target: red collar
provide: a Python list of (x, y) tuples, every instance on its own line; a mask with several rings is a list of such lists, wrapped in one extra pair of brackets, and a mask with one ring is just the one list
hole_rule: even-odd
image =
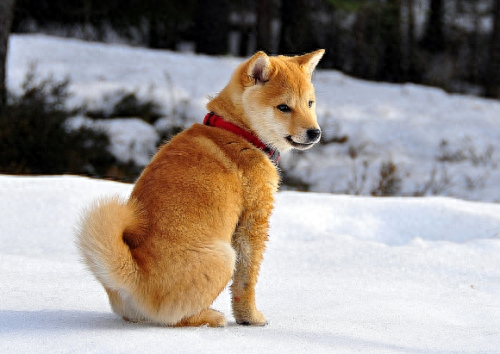
[(260, 149), (267, 154), (271, 161), (277, 165), (280, 158), (279, 151), (271, 148), (263, 143), (258, 137), (232, 123), (225, 120), (221, 117), (216, 115), (213, 113), (208, 113), (205, 117), (203, 123), (208, 126), (217, 127), (231, 132), (244, 138), (251, 143), (256, 147)]

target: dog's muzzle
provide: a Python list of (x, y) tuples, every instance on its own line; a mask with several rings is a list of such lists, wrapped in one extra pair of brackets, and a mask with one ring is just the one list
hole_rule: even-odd
[(286, 137), (286, 139), (290, 145), (291, 145), (295, 148), (300, 150), (304, 150), (309, 148), (311, 147), (320, 140), (321, 134), (321, 130), (319, 129), (308, 129), (306, 132), (306, 137), (305, 141), (298, 141), (294, 140), (292, 136), (290, 135)]

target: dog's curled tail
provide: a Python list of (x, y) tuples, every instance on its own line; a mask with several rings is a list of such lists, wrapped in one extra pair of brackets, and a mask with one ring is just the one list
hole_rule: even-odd
[(85, 263), (98, 280), (106, 287), (117, 291), (135, 286), (140, 275), (140, 270), (132, 255), (130, 248), (124, 241), (123, 233), (137, 233), (144, 230), (144, 219), (141, 214), (138, 204), (132, 200), (126, 202), (117, 197), (96, 200), (83, 214), (78, 228), (76, 242)]

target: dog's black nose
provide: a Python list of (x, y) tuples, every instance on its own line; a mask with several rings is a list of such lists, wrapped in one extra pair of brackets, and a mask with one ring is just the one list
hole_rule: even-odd
[(319, 139), (321, 135), (321, 130), (319, 129), (311, 129), (307, 130), (307, 135), (310, 141), (315, 141), (319, 140)]

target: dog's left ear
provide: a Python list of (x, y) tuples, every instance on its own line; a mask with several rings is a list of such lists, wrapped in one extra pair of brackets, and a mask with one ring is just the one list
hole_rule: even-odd
[(323, 55), (324, 55), (325, 51), (324, 49), (320, 49), (313, 52), (296, 57), (296, 61), (297, 60), (299, 65), (304, 71), (307, 75), (311, 76), (313, 72)]
[(269, 81), (270, 70), (271, 64), (268, 56), (263, 52), (258, 52), (249, 59), (248, 64), (247, 75), (254, 80), (255, 84), (263, 84)]

